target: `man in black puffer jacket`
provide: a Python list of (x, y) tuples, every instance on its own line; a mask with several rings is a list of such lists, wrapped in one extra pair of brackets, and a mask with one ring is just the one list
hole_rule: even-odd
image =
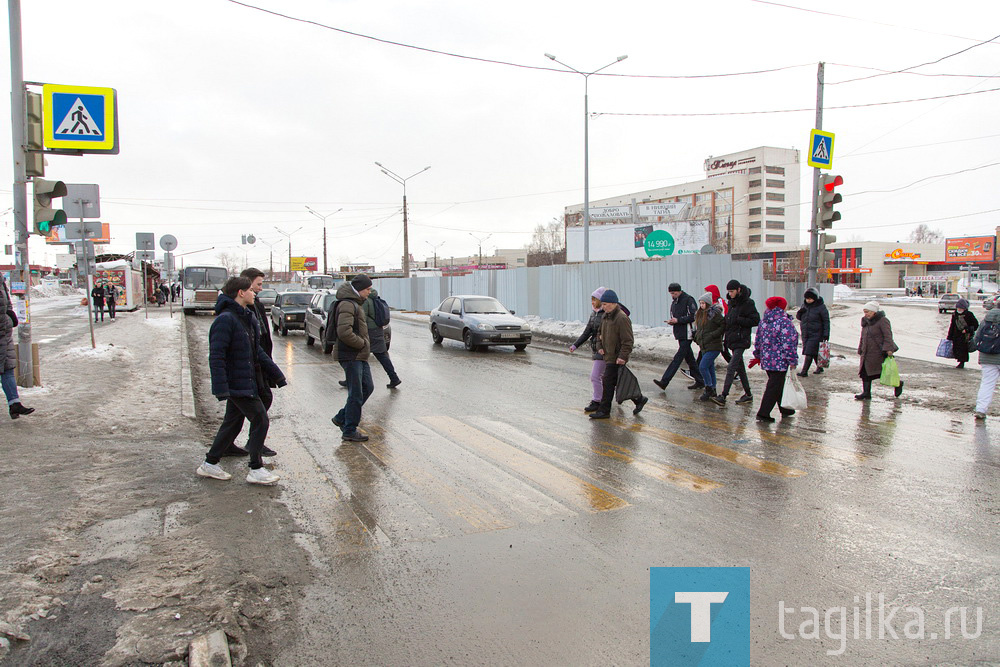
[(751, 290), (734, 279), (727, 282), (728, 310), (725, 316), (724, 346), (731, 351), (732, 357), (728, 365), (723, 392), (710, 400), (724, 408), (729, 391), (737, 374), (743, 386), (744, 395), (735, 402), (739, 404), (752, 402), (752, 393), (743, 356), (745, 351), (752, 346), (752, 329), (760, 323), (760, 315), (753, 300), (750, 298)]
[(250, 471), (247, 477), (249, 483), (272, 485), (280, 478), (263, 467), (262, 454), (269, 425), (267, 412), (260, 397), (262, 387), (269, 378), (279, 387), (287, 384), (284, 375), (260, 345), (261, 335), (257, 317), (249, 310), (255, 298), (250, 279), (241, 276), (228, 279), (217, 301), (215, 311), (217, 316), (210, 329), (209, 338), (210, 345), (209, 362), (213, 395), (227, 402), (226, 413), (212, 446), (204, 462), (196, 471), (199, 475), (216, 479), (227, 480), (232, 477), (218, 465), (221, 457), (232, 444), (231, 425), (239, 420), (240, 425), (244, 418), (251, 423), (247, 447), (250, 455)]
[(693, 325), (698, 308), (696, 301), (692, 296), (683, 291), (679, 283), (671, 283), (667, 289), (673, 299), (670, 309), (671, 318), (665, 322), (672, 325), (674, 336), (678, 343), (679, 348), (663, 375), (660, 379), (654, 379), (654, 384), (664, 390), (682, 364), (686, 362), (694, 382), (688, 389), (699, 389), (705, 387), (692, 348), (692, 341)]

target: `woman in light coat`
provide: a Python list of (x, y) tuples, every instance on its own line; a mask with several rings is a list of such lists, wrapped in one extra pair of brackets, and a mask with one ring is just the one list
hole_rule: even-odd
[(1000, 377), (1000, 353), (990, 353), (990, 344), (998, 338), (994, 336), (1000, 326), (1000, 309), (994, 308), (994, 301), (984, 301), (984, 306), (987, 311), (982, 324), (978, 329), (973, 340), (974, 347), (986, 347), (986, 351), (979, 351), (979, 361), (982, 371), (981, 381), (976, 404), (974, 416), (978, 420), (985, 420), (987, 411), (992, 400), (997, 382)]

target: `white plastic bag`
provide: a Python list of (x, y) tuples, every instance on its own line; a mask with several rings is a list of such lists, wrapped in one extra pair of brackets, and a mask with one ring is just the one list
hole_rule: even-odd
[(806, 393), (798, 379), (795, 373), (789, 370), (786, 375), (780, 406), (785, 409), (802, 410), (807, 408), (807, 398)]

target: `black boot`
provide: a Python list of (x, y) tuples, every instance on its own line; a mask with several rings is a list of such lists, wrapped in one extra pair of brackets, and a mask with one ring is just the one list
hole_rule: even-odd
[(584, 408), (584, 412), (588, 413), (597, 411), (600, 405), (599, 401), (592, 401)]
[(702, 389), (705, 387), (704, 383), (700, 381), (697, 381), (687, 387), (689, 390), (693, 390)]
[(895, 397), (900, 397), (903, 391), (903, 381), (901, 380), (899, 385), (894, 389), (894, 393)]
[(35, 408), (28, 408), (24, 406), (19, 402), (10, 405), (9, 408), (10, 419), (16, 419), (23, 415), (28, 415), (34, 412)]

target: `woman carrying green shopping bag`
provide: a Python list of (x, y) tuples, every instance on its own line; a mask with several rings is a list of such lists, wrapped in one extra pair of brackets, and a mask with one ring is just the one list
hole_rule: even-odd
[[(898, 349), (893, 340), (890, 322), (876, 301), (870, 301), (863, 306), (864, 314), (861, 321), (861, 337), (857, 354), (861, 357), (859, 373), (863, 383), (863, 391), (855, 396), (855, 400), (871, 400), (871, 382), (882, 377), (884, 361), (891, 359), (894, 361), (893, 355)], [(898, 379), (898, 368), (897, 377), (898, 383), (895, 387), (894, 394), (898, 398), (903, 392), (903, 382)]]

